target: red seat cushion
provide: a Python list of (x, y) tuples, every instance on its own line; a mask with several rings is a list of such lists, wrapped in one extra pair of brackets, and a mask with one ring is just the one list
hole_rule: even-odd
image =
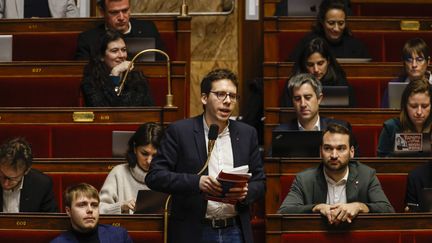
[(378, 174), (378, 178), (385, 193), (390, 202), (393, 206), (396, 212), (404, 212), (405, 202), (405, 196), (407, 180), (407, 175), (405, 174), (395, 175)]
[(401, 233), (396, 231), (376, 232), (318, 232), (310, 233), (312, 232), (301, 233), (283, 234), (281, 243), (294, 243), (298, 242), (307, 243), (314, 243), (318, 242), (323, 243), (380, 243), (391, 243), (400, 242), (401, 237)]
[(40, 125), (12, 125), (8, 124), (6, 125), (0, 125), (0, 142), (3, 142), (9, 139), (16, 137), (24, 137), (31, 145), (33, 157), (40, 157), (44, 158), (51, 157), (51, 152), (50, 147), (51, 149), (50, 129), (48, 126)]
[(10, 77), (8, 78), (0, 78), (0, 106), (7, 107), (76, 107), (80, 106), (80, 87), (81, 79), (76, 77), (36, 77), (22, 78), (24, 77), (16, 78)]
[(76, 51), (78, 32), (59, 32), (57, 33), (17, 33), (13, 35), (13, 61), (48, 60), (73, 60)]

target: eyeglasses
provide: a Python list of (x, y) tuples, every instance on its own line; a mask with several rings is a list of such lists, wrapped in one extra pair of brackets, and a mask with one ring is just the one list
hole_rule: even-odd
[(405, 60), (405, 62), (409, 63), (413, 63), (415, 59), (416, 63), (421, 64), (423, 64), (426, 60), (426, 58), (424, 57), (418, 57), (414, 58), (410, 57), (407, 57), (403, 60)]
[(225, 99), (229, 96), (231, 101), (234, 102), (236, 102), (240, 97), (239, 95), (235, 93), (231, 93), (222, 91), (210, 91), (210, 93), (212, 93), (216, 95), (217, 99), (221, 101), (225, 101)]

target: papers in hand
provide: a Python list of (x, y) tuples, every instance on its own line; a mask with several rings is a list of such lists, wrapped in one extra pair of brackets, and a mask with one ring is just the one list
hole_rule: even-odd
[(222, 187), (222, 195), (220, 196), (207, 195), (206, 198), (209, 200), (221, 202), (225, 203), (236, 204), (238, 200), (230, 199), (226, 198), (225, 194), (229, 192), (230, 189), (236, 187), (240, 188), (244, 187), (250, 178), (252, 174), (248, 172), (249, 168), (247, 164), (246, 166), (242, 166), (227, 170), (221, 170), (216, 179), (221, 183)]

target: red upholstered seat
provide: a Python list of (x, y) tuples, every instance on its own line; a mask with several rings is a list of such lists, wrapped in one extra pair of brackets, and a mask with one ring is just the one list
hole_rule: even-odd
[(357, 142), (358, 142), (360, 154), (354, 156), (358, 157), (372, 157), (376, 156), (376, 152), (378, 144), (378, 140), (382, 127), (381, 125), (377, 126), (368, 126), (364, 125), (366, 126), (353, 126), (352, 129), (353, 134)]
[(51, 138), (50, 140), (51, 134), (49, 126), (37, 125), (27, 125), (23, 126), (17, 125), (13, 125), (7, 124), (9, 125), (0, 125), (0, 141), (4, 141), (18, 136), (25, 137), (27, 141), (31, 144), (33, 155), (33, 157), (43, 157), (41, 158), (51, 157)]
[(80, 88), (81, 78), (73, 77), (6, 77), (2, 77), (0, 80), (0, 106), (3, 107), (76, 107), (80, 106)]
[(76, 50), (78, 32), (59, 32), (57, 33), (17, 33), (13, 35), (13, 60), (15, 61), (58, 60), (73, 60)]
[(405, 202), (405, 196), (407, 180), (407, 174), (378, 174), (377, 176), (386, 195), (393, 206), (396, 212), (404, 212)]

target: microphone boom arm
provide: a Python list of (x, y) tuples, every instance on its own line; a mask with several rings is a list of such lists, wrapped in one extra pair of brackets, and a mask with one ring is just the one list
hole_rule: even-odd
[(142, 55), (149, 52), (154, 52), (159, 53), (165, 56), (166, 60), (167, 75), (168, 85), (168, 93), (166, 96), (166, 103), (165, 107), (173, 107), (173, 98), (171, 84), (171, 76), (170, 59), (169, 55), (165, 52), (161, 50), (157, 49), (145, 49), (136, 54), (132, 59), (126, 71), (126, 72), (121, 81), (118, 89), (116, 93), (118, 97), (119, 96), (120, 96), (125, 84), (127, 78), (132, 66), (137, 58)]

